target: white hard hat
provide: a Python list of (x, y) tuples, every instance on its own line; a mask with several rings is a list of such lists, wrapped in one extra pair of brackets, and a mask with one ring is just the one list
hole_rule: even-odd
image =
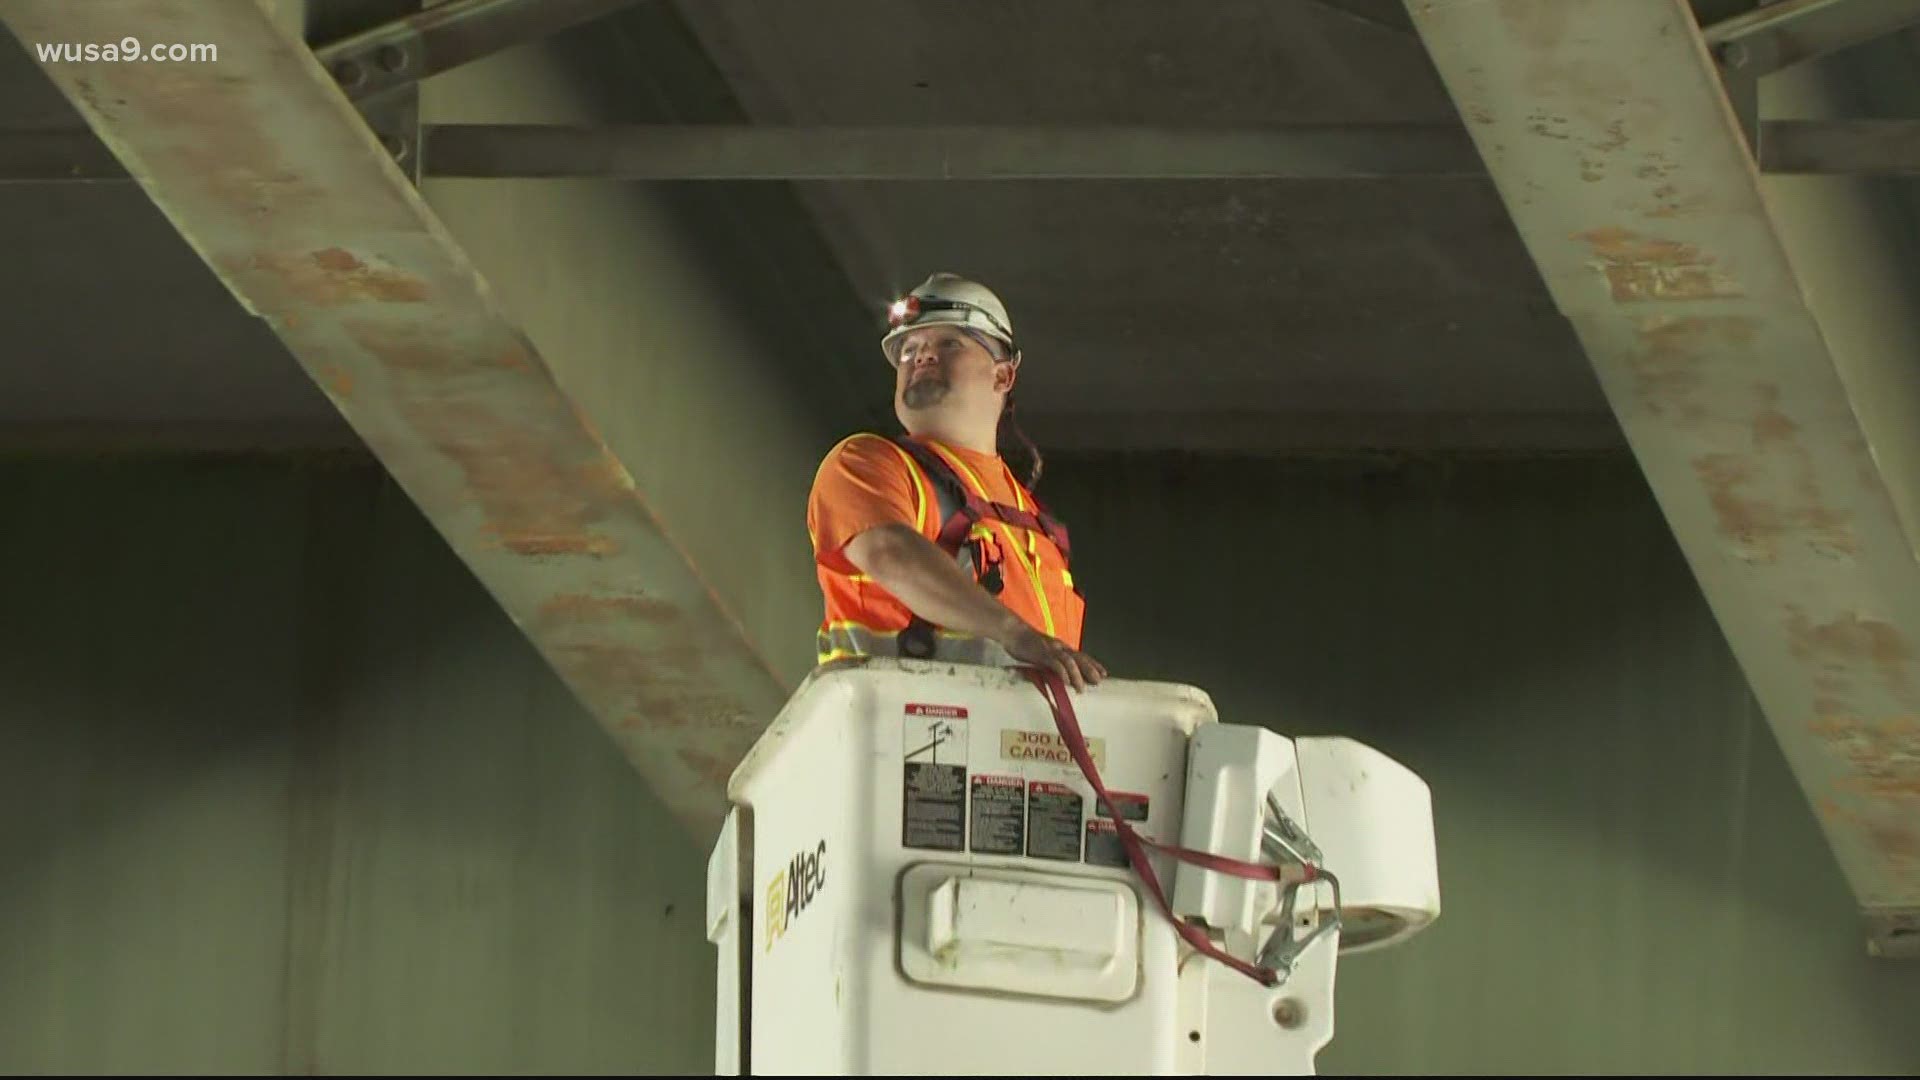
[(907, 295), (894, 302), (889, 311), (889, 330), (882, 340), (882, 349), (890, 363), (897, 363), (898, 339), (914, 330), (929, 325), (952, 325), (999, 340), (1011, 356), (1018, 358), (1010, 319), (1000, 299), (987, 287), (954, 274), (941, 272), (934, 274)]

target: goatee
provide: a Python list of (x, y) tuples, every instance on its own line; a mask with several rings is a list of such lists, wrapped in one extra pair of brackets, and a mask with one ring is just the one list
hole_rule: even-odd
[(945, 380), (936, 375), (929, 375), (917, 379), (906, 388), (903, 395), (903, 402), (908, 409), (921, 409), (936, 405), (944, 399), (950, 389)]

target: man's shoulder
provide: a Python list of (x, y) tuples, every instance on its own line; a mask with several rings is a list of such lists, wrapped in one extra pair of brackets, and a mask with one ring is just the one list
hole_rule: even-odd
[(896, 445), (895, 441), (887, 436), (869, 431), (860, 431), (845, 436), (834, 446), (829, 456), (849, 452), (857, 453), (878, 451), (885, 452)]
[(845, 437), (830, 450), (823, 460), (823, 467), (837, 462), (848, 463), (888, 463), (901, 464), (904, 456), (895, 441), (883, 435), (870, 432), (858, 432)]
[(816, 469), (815, 488), (826, 482), (860, 477), (875, 478), (896, 472), (906, 476), (908, 468), (897, 445), (889, 437), (871, 432), (857, 432), (842, 439), (829, 450)]

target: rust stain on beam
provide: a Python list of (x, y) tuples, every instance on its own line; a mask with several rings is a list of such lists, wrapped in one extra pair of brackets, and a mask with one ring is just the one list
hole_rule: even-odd
[(426, 303), (430, 298), (424, 283), (390, 267), (371, 267), (351, 253), (336, 247), (301, 253), (272, 252), (253, 257), (253, 265), (245, 269), (277, 277), (291, 301), (327, 307), (335, 307), (364, 300), (386, 303)]
[(1743, 290), (1714, 265), (1716, 261), (1689, 244), (1646, 237), (1615, 225), (1581, 232), (1575, 235), (1589, 246), (1598, 267), (1608, 281), (1614, 300), (1624, 302), (1676, 300), (1732, 299), (1745, 295)]
[(1783, 542), (1800, 541), (1835, 553), (1853, 554), (1858, 544), (1850, 531), (1848, 518), (1820, 504), (1816, 496), (1786, 504), (1760, 493), (1766, 487), (1767, 473), (1751, 455), (1707, 454), (1694, 458), (1691, 463), (1715, 513), (1720, 533), (1734, 544), (1741, 558), (1754, 563), (1776, 562)]
[(0, 16), (23, 42), (108, 40), (133, 35), (216, 44), (219, 61), (199, 64), (51, 63), (44, 68), (115, 155), (248, 311), (267, 321), (415, 503), (610, 735), (672, 812), (704, 843), (724, 813), (726, 776), (785, 700), (779, 680), (527, 338), (501, 311), (485, 283), (304, 45), (281, 34), (255, 0), (126, 0), (108, 5), (51, 0), (0, 0)]
[(1870, 664), (1886, 690), (1903, 703), (1914, 703), (1913, 687), (1907, 669), (1912, 652), (1903, 634), (1891, 623), (1879, 618), (1863, 618), (1852, 611), (1816, 623), (1804, 610), (1790, 606), (1786, 627), (1791, 653), (1800, 661), (1824, 672), (1845, 674), (1858, 669), (1862, 663)]

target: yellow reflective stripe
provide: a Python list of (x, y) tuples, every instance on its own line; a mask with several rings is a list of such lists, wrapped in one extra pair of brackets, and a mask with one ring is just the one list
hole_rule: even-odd
[(916, 494), (916, 529), (923, 533), (927, 530), (927, 511), (930, 502), (926, 485), (922, 478), (921, 470), (910, 454), (889, 439), (886, 444), (899, 455), (907, 467), (915, 486)]
[(972, 480), (976, 493), (983, 499), (988, 498), (983, 482), (965, 461), (937, 442), (929, 440), (928, 445), (958, 471), (963, 473)]
[[(1042, 559), (1037, 546), (1038, 530), (1027, 529), (1028, 550), (1033, 560), (1033, 572), (1035, 576), (1035, 585), (1049, 633), (1052, 633), (1053, 622), (1049, 604), (1044, 591), (1040, 586)], [(1028, 505), (1024, 489), (1006, 468), (1003, 462), (1009, 484), (1015, 494), (1017, 507), (1025, 512), (1034, 513), (1035, 509)], [(1072, 577), (1070, 571), (1063, 567), (1061, 574), (1067, 588), (1072, 589)]]
[[(886, 637), (895, 637), (902, 631), (896, 630), (884, 630), (861, 623), (855, 620), (839, 620), (826, 623), (820, 630), (825, 633), (843, 630), (858, 630), (869, 634)], [(936, 627), (935, 632), (938, 636), (952, 638), (963, 638), (971, 636), (963, 632)]]
[[(900, 631), (875, 629), (853, 620), (839, 620), (826, 623), (816, 633), (816, 655), (818, 663), (826, 663), (834, 660), (878, 655), (883, 656), (897, 654), (897, 643)], [(985, 640), (960, 632), (935, 627), (936, 641), (952, 643)]]
[[(1002, 466), (1010, 487), (1014, 491), (1017, 508), (1025, 512), (1031, 512), (1031, 508), (1027, 506), (1024, 490), (1020, 484), (1015, 480), (1003, 461)], [(1027, 530), (1029, 554), (1033, 556), (1037, 566), (1039, 561), (1037, 550), (1037, 536), (1035, 530)]]
[[(1037, 556), (1031, 560), (1022, 553), (1020, 541), (1006, 522), (996, 522), (1009, 541), (1016, 560), (1027, 574), (1042, 615), (1045, 633), (1052, 637), (1056, 634), (1055, 624), (1039, 573)], [(982, 481), (966, 462), (936, 443), (929, 442), (933, 449), (972, 480), (976, 492), (982, 499), (991, 501)], [(1013, 484), (1020, 510), (1025, 508), (1018, 485)]]
[[(1037, 535), (1035, 530), (1026, 530), (1028, 554), (1032, 562), (1032, 569), (1044, 616), (1048, 624), (1048, 633), (1052, 633), (1052, 619), (1044, 591), (1040, 584), (1042, 569), (1042, 560), (1037, 547)], [(1006, 468), (1003, 461), (1003, 470), (1015, 495), (1017, 508), (1025, 512), (1031, 512), (1027, 505), (1023, 489)]]
[(1056, 632), (1054, 620), (1046, 597), (1037, 566), (1028, 560), (1020, 550), (1017, 539), (1013, 538), (1009, 529), (1009, 539), (1013, 541), (1013, 553), (1027, 573), (1040, 607), (1043, 618), (1045, 632), (1050, 636), (1054, 636)]

